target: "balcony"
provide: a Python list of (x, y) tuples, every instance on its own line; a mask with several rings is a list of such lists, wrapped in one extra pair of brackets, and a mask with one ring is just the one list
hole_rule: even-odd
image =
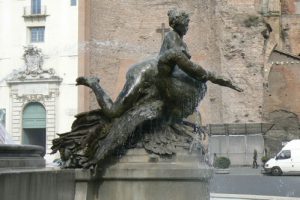
[(44, 18), (48, 16), (47, 11), (47, 7), (45, 6), (37, 8), (29, 7), (24, 7), (23, 16), (25, 19), (32, 18), (30, 19), (36, 18), (41, 19), (39, 18)]

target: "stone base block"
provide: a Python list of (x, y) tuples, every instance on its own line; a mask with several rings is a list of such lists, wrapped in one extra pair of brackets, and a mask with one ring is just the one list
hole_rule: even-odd
[[(178, 162), (178, 159), (174, 159), (170, 162), (165, 161), (151, 162), (140, 162), (143, 161), (147, 161), (147, 155), (138, 155), (139, 159), (135, 159), (131, 158), (132, 152), (128, 152), (128, 154), (115, 164), (106, 169), (101, 178), (93, 177), (90, 171), (76, 170), (75, 175), (76, 186), (75, 193), (75, 200), (155, 200), (166, 200), (170, 199), (175, 200), (186, 200), (190, 199), (197, 200), (209, 200), (209, 181), (213, 174), (213, 170), (205, 164), (196, 160), (193, 162)], [(136, 149), (133, 154), (140, 153)], [(186, 160), (181, 158), (180, 158), (180, 160)]]

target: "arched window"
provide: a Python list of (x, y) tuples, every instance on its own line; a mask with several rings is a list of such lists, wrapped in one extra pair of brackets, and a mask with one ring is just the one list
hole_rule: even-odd
[(26, 105), (23, 111), (23, 115), (22, 126), (23, 130), (22, 143), (24, 144), (28, 144), (37, 145), (45, 147), (46, 143), (46, 111), (43, 105), (37, 102), (31, 102)]

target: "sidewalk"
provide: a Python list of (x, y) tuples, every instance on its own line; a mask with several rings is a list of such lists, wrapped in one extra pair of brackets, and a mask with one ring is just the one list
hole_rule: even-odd
[(300, 200), (300, 198), (290, 197), (286, 197), (270, 196), (252, 195), (243, 195), (229, 194), (211, 193), (210, 196), (210, 200)]
[(249, 166), (244, 167), (234, 166), (235, 167), (230, 167), (230, 175), (264, 175), (261, 172), (263, 168), (262, 167), (254, 168), (253, 168)]

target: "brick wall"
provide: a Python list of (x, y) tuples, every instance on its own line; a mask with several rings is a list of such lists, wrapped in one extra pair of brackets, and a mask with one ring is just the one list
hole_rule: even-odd
[(300, 82), (299, 78), (300, 74), (300, 64), (274, 64), (270, 73), (269, 78), (269, 88), (268, 93), (265, 98), (265, 109), (267, 110), (267, 114), (277, 110), (286, 110), (294, 113), (300, 117), (300, 92), (298, 92), (300, 87)]
[(300, 1), (298, 0), (282, 0), (282, 13), (285, 14), (300, 14)]
[(300, 15), (283, 15), (282, 18), (282, 24), (285, 42), (286, 42), (286, 50), (296, 55), (299, 55), (300, 53)]
[[(258, 13), (260, 6), (258, 0), (248, 1), (223, 1), (219, 0), (209, 1), (202, 0), (198, 1), (189, 0), (185, 1), (173, 0), (166, 1), (156, 0), (151, 1), (141, 0), (114, 1), (108, 0), (90, 0), (90, 11), (86, 14), (90, 15), (89, 38), (85, 45), (89, 56), (89, 74), (97, 75), (101, 80), (101, 84), (111, 97), (116, 97), (121, 88), (124, 81), (125, 73), (131, 63), (135, 63), (157, 55), (160, 47), (162, 35), (155, 30), (163, 23), (168, 24), (167, 12), (170, 8), (175, 7), (186, 10), (191, 14), (190, 28), (185, 40), (192, 55), (192, 59), (206, 68), (232, 78), (236, 82), (244, 89), (245, 93), (238, 93), (229, 89), (220, 87), (209, 83), (207, 96), (200, 106), (201, 117), (204, 124), (210, 123), (261, 122), (262, 88), (263, 77), (261, 70), (263, 66), (264, 42), (261, 32), (265, 27)], [(252, 27), (245, 27), (244, 21), (251, 16), (259, 16), (259, 21)], [(90, 93), (90, 109), (98, 108), (94, 95)]]

